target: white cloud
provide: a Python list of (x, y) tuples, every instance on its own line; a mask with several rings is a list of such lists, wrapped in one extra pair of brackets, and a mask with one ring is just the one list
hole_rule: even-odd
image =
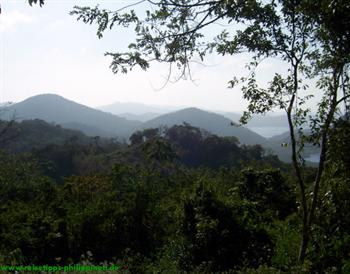
[(4, 31), (14, 29), (17, 25), (24, 24), (32, 23), (35, 19), (33, 17), (17, 10), (15, 10), (8, 13), (2, 13), (0, 16), (0, 31)]

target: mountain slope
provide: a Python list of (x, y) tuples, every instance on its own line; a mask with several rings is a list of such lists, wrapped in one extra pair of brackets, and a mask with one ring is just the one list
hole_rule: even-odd
[[(281, 160), (287, 162), (291, 162), (292, 152), (290, 135), (289, 131), (286, 132), (272, 137), (267, 139), (266, 147), (270, 148), (277, 154), (280, 159)], [(318, 146), (314, 146), (311, 144), (305, 143), (303, 154), (304, 157), (306, 158), (312, 155), (319, 154), (320, 150)]]
[(161, 113), (155, 113), (147, 112), (145, 113), (140, 114), (126, 113), (121, 113), (117, 115), (120, 117), (121, 117), (125, 118), (129, 120), (133, 120), (137, 121), (146, 122), (162, 115)]
[[(141, 124), (139, 121), (132, 121), (82, 105), (66, 99), (60, 96), (52, 94), (44, 94), (31, 97), (19, 103), (7, 107), (5, 112), (3, 118), (11, 119), (14, 115), (17, 120), (41, 119), (50, 123), (67, 124), (69, 128), (78, 129), (90, 135), (99, 135), (103, 132), (105, 137), (119, 136), (123, 137), (127, 136), (132, 132), (134, 128)], [(96, 128), (96, 133), (91, 129)], [(89, 129), (84, 131), (84, 128)]]
[[(248, 127), (283, 127), (287, 128), (288, 127), (288, 123), (286, 115), (257, 115), (252, 117), (252, 118), (247, 124)], [(238, 122), (241, 117), (241, 114), (236, 113), (232, 112), (219, 112), (219, 113), (235, 122)]]
[(239, 139), (242, 144), (264, 144), (266, 141), (266, 139), (250, 130), (244, 127), (240, 126), (239, 127), (231, 125), (231, 120), (221, 115), (214, 113), (205, 111), (195, 108), (187, 108), (182, 110), (162, 115), (145, 123), (140, 126), (140, 129), (151, 128), (155, 128), (164, 125), (170, 127), (176, 124), (182, 124), (185, 122), (190, 124), (195, 127), (199, 127), (219, 136), (235, 136)]
[(97, 109), (114, 114), (118, 115), (126, 113), (128, 113), (136, 115), (142, 115), (146, 113), (156, 113), (163, 114), (171, 112), (179, 109), (179, 107), (169, 106), (164, 106), (150, 105), (139, 103), (131, 103), (133, 102), (126, 103), (120, 102), (116, 102), (109, 105), (108, 105), (97, 107)]

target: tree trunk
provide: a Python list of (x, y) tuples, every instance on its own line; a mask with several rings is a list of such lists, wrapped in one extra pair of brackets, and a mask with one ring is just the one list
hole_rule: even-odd
[(304, 262), (307, 248), (308, 247), (309, 239), (309, 226), (307, 222), (305, 223), (303, 220), (302, 240), (301, 241), (298, 258), (299, 263), (301, 264)]

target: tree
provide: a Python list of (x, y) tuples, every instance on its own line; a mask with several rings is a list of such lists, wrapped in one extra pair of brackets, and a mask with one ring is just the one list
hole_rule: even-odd
[(282, 219), (290, 215), (295, 209), (295, 198), (291, 189), (287, 182), (282, 176), (280, 171), (275, 169), (268, 169), (261, 171), (256, 171), (250, 168), (249, 168), (242, 171), (242, 181), (236, 187), (241, 198), (256, 204), (259, 216), (262, 220), (265, 216), (271, 219), (277, 218)]
[(187, 246), (190, 256), (185, 259), (186, 264), (191, 262), (190, 266), (194, 267), (207, 264), (207, 268), (205, 272), (215, 272), (228, 270), (243, 264), (246, 259), (249, 263), (249, 266), (256, 267), (263, 263), (268, 263), (271, 255), (271, 240), (265, 231), (261, 230), (248, 229), (248, 226), (239, 219), (239, 214), (217, 199), (211, 191), (205, 190), (202, 183), (196, 189), (194, 195), (185, 201), (184, 206), (184, 213), (182, 233), (188, 242)]
[(322, 217), (316, 219), (316, 231), (320, 236), (314, 242), (314, 254), (315, 267), (318, 272), (327, 272), (326, 270), (331, 268), (336, 269), (340, 272), (345, 273), (349, 272), (350, 252), (350, 217), (349, 213), (350, 205), (350, 159), (349, 154), (350, 150), (350, 146), (348, 141), (350, 137), (350, 123), (344, 117), (336, 122), (330, 133), (329, 156), (329, 160), (326, 166), (325, 176), (327, 179), (327, 185), (321, 190), (323, 194), (320, 203), (320, 209), (316, 214)]
[[(288, 119), (292, 151), (292, 160), (300, 196), (302, 220), (302, 239), (300, 247), (299, 261), (303, 263), (310, 238), (311, 229), (319, 199), (319, 192), (327, 156), (329, 133), (338, 112), (341, 103), (349, 104), (350, 93), (349, 84), (349, 26), (350, 6), (347, 0), (321, 0), (316, 3), (308, 0), (265, 1), (251, 0), (183, 0), (179, 1), (165, 0), (156, 1), (145, 0), (136, 2), (116, 11), (86, 7), (75, 7), (71, 14), (86, 23), (98, 25), (97, 35), (101, 39), (104, 31), (116, 25), (127, 27), (135, 25), (136, 41), (130, 44), (126, 53), (107, 52), (106, 55), (112, 57), (111, 70), (116, 73), (126, 73), (136, 66), (144, 70), (148, 69), (153, 61), (169, 64), (169, 80), (175, 66), (179, 71), (178, 78), (191, 77), (190, 62), (203, 59), (206, 55), (213, 52), (223, 55), (231, 55), (247, 51), (253, 53), (249, 76), (241, 79), (232, 79), (229, 83), (232, 88), (238, 83), (243, 83), (244, 98), (248, 100), (249, 106), (241, 120), (243, 124), (248, 121), (252, 114), (262, 114), (277, 108), (285, 110)], [(318, 171), (310, 190), (307, 185), (302, 171), (306, 163), (300, 154), (307, 140), (319, 145), (321, 149)], [(283, 73), (276, 73), (267, 88), (258, 87), (255, 70), (263, 59), (271, 57), (285, 61), (289, 70)], [(234, 33), (228, 28), (221, 32), (212, 40), (207, 40), (202, 30), (217, 22), (224, 22), (230, 25), (242, 23)], [(317, 114), (312, 116), (306, 103), (316, 92), (304, 83), (306, 79), (317, 79), (316, 93), (321, 93)], [(130, 7), (147, 3), (152, 6), (142, 18)], [(311, 136), (305, 136), (302, 129), (308, 126), (313, 130)]]

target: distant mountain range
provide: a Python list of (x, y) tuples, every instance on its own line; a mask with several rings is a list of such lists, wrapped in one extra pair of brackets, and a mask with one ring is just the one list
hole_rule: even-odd
[[(154, 127), (158, 127), (162, 125), (170, 126), (186, 122), (196, 127), (202, 128), (212, 133), (222, 136), (235, 136), (239, 138), (242, 143), (251, 144), (262, 144), (266, 142), (265, 138), (244, 127), (236, 127), (231, 125), (231, 120), (221, 115), (194, 108), (190, 108), (160, 115), (144, 123), (134, 120), (129, 120), (114, 114), (108, 113), (85, 106), (66, 99), (60, 96), (52, 94), (44, 94), (31, 97), (19, 103), (13, 104), (4, 108), (5, 109), (2, 118), (9, 120), (13, 118), (20, 121), (34, 119), (41, 119), (50, 123), (54, 123), (59, 124), (67, 128), (79, 130), (88, 135), (98, 135), (104, 137), (115, 137), (126, 138), (132, 134), (135, 130), (140, 129)], [(120, 112), (125, 113), (126, 110), (133, 111), (139, 106), (139, 112), (152, 110), (165, 111), (169, 111), (169, 109), (159, 107), (128, 103), (125, 105), (118, 103), (109, 106), (114, 108), (120, 105)], [(138, 114), (133, 113), (135, 119)], [(117, 112), (116, 108), (113, 112)], [(152, 115), (147, 118), (152, 118)]]
[[(164, 114), (185, 109), (185, 107), (164, 106), (154, 105), (150, 105), (139, 103), (130, 103), (132, 102), (124, 103), (120, 102), (116, 102), (109, 105), (97, 107), (97, 109), (114, 114), (119, 116), (130, 120), (134, 120), (144, 122), (151, 120)], [(251, 119), (247, 125), (247, 127), (274, 127), (287, 128), (288, 124), (287, 123), (286, 115), (274, 115), (256, 116)], [(233, 112), (221, 111), (210, 111), (226, 117), (234, 122), (238, 123), (242, 113)]]
[(173, 111), (175, 111), (181, 109), (182, 107), (167, 106), (151, 105), (144, 104), (140, 103), (124, 102), (126, 103), (120, 102), (116, 102), (111, 104), (103, 106), (97, 107), (97, 109), (114, 114), (118, 115), (125, 114), (142, 115), (146, 113), (154, 113), (159, 115)]
[(157, 113), (148, 112), (140, 114), (128, 113), (121, 113), (117, 115), (124, 118), (125, 118), (129, 120), (134, 120), (142, 122), (146, 122), (162, 115), (163, 114)]
[[(292, 150), (291, 145), (290, 133), (289, 132), (285, 132), (285, 133), (271, 137), (268, 140), (266, 147), (270, 148), (273, 152), (277, 154), (280, 160), (287, 162), (291, 161)], [(306, 158), (309, 158), (320, 153), (320, 149), (318, 146), (314, 146), (311, 144), (305, 144), (303, 155), (305, 158), (305, 160), (309, 160)]]
[[(250, 127), (288, 127), (288, 121), (286, 115), (282, 115), (278, 114), (279, 115), (265, 115), (255, 116), (248, 122), (247, 126)], [(235, 122), (238, 122), (241, 116), (241, 114), (233, 112), (217, 112), (219, 113)]]
[(127, 103), (116, 102), (111, 104), (103, 106), (97, 107), (97, 109), (106, 112), (120, 116), (129, 120), (133, 120), (142, 122), (146, 122), (164, 114), (181, 109), (181, 107), (165, 106), (154, 105), (150, 105), (139, 103), (125, 102)]
[(5, 107), (5, 110), (2, 114), (2, 118), (8, 120), (14, 118), (20, 121), (34, 119), (41, 119), (47, 122), (51, 123), (53, 122), (71, 129), (78, 129), (89, 135), (101, 135), (104, 137), (113, 137), (117, 136), (122, 137), (126, 137), (137, 127), (142, 123), (138, 121), (133, 121), (108, 113), (85, 106), (69, 100), (57, 95), (51, 94), (44, 94), (31, 97), (21, 102)]
[(237, 126), (232, 122), (237, 122), (241, 114), (228, 112), (220, 114), (195, 108), (187, 108), (170, 112), (171, 108), (130, 103), (118, 103), (99, 108), (112, 112), (121, 114), (116, 115), (82, 105), (53, 94), (44, 94), (31, 97), (19, 103), (7, 105), (1, 107), (0, 117), (4, 120), (10, 120), (14, 117), (18, 121), (37, 119), (43, 120), (49, 123), (54, 123), (70, 129), (78, 130), (90, 136), (115, 137), (122, 139), (127, 139), (134, 131), (149, 128), (156, 128), (162, 126), (166, 126), (170, 127), (176, 124), (182, 124), (185, 122), (208, 131), (219, 136), (236, 136), (239, 140), (241, 144), (260, 144), (267, 148), (271, 149), (281, 157), (284, 161), (289, 161), (290, 157), (290, 149), (281, 148), (281, 142), (288, 142), (288, 136), (285, 134), (271, 138), (265, 138), (248, 128), (249, 126), (264, 127), (284, 127), (286, 122), (284, 116), (264, 116), (254, 118), (248, 125), (248, 127), (241, 126)]
[(219, 136), (235, 136), (239, 139), (241, 143), (250, 144), (265, 144), (267, 139), (250, 130), (242, 126), (233, 125), (231, 120), (221, 115), (214, 113), (205, 111), (195, 108), (187, 108), (182, 110), (162, 115), (156, 118), (142, 124), (139, 128), (155, 128), (161, 126), (161, 125), (170, 127), (176, 124), (182, 124), (185, 122), (190, 124), (195, 127), (202, 128), (210, 132)]

